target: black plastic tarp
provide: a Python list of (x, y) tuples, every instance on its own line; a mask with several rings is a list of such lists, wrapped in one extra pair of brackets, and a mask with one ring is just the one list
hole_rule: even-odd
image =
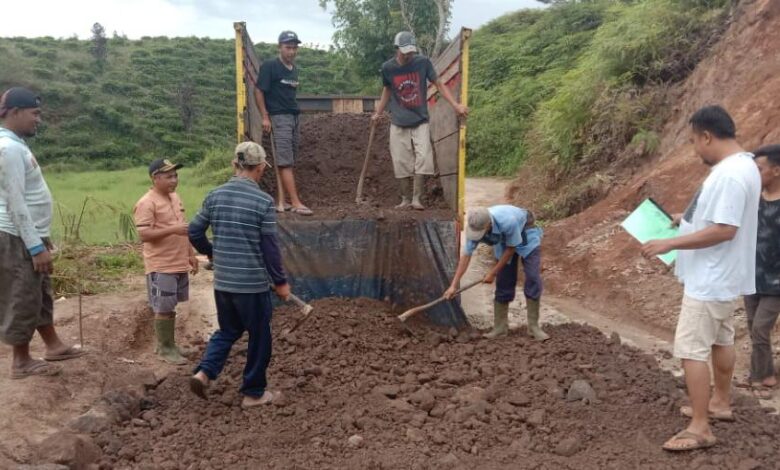
[[(307, 300), (329, 297), (366, 297), (388, 301), (402, 309), (426, 303), (439, 297), (448, 286), (457, 264), (458, 240), (455, 221), (445, 220), (314, 220), (308, 221), (280, 220), (278, 225), (285, 266), (295, 294)], [(465, 315), (457, 301), (443, 303), (425, 313), (429, 320), (438, 325), (459, 327), (467, 323)]]

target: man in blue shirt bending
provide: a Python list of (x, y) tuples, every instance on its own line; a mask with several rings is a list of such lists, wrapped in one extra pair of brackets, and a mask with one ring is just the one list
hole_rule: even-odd
[(540, 302), (542, 291), (541, 266), (541, 247), (542, 229), (535, 226), (533, 214), (528, 210), (510, 205), (498, 205), (488, 208), (479, 208), (469, 212), (466, 230), (466, 244), (450, 286), (445, 292), (445, 297), (452, 298), (458, 288), (460, 280), (467, 270), (472, 256), (478, 245), (484, 243), (494, 247), (494, 255), (498, 263), (484, 277), (484, 283), (496, 282), (496, 288), (494, 306), (494, 329), (485, 335), (488, 339), (508, 334), (508, 317), (509, 303), (514, 300), (519, 269), (521, 262), (525, 277), (524, 293), (526, 298), (528, 327), (529, 334), (539, 341), (544, 341), (550, 338), (539, 326)]

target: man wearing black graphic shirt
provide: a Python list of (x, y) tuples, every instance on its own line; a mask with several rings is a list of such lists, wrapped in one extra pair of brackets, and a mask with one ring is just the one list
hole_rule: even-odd
[(427, 57), (417, 54), (416, 39), (411, 32), (399, 32), (395, 37), (394, 44), (396, 51), (395, 57), (382, 65), (381, 72), (384, 88), (373, 119), (378, 121), (389, 102), (391, 117), (390, 148), (395, 174), (400, 186), (401, 203), (395, 208), (424, 210), (421, 200), (425, 175), (434, 175), (434, 165), (433, 152), (428, 124), (427, 87), (429, 81), (435, 84), (441, 95), (454, 109), (460, 118), (468, 115), (468, 108), (455, 100), (447, 86), (439, 79), (432, 63)]
[(771, 333), (780, 312), (780, 145), (770, 145), (754, 151), (755, 161), (761, 174), (762, 190), (758, 219), (756, 268), (756, 294), (745, 296), (745, 304), (752, 345), (750, 376), (749, 380), (756, 396), (762, 399), (769, 399), (778, 383), (775, 373), (772, 351)]

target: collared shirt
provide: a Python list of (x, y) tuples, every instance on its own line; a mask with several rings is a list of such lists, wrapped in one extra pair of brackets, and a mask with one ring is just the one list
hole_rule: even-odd
[[(192, 252), (187, 235), (172, 234), (165, 237), (143, 243), (143, 250), (145, 269), (145, 273), (186, 273), (190, 270), (189, 257)], [(182, 201), (175, 192), (167, 196), (162, 194), (151, 188), (136, 204), (133, 211), (135, 224), (137, 228), (148, 227), (155, 229), (166, 228), (186, 223), (185, 211)]]
[(466, 255), (472, 256), (478, 245), (484, 243), (493, 246), (495, 259), (500, 259), (506, 247), (514, 247), (520, 257), (525, 258), (540, 246), (543, 233), (542, 229), (537, 227), (525, 229), (528, 216), (527, 210), (511, 205), (497, 205), (488, 208), (491, 218), (491, 230), (479, 241), (467, 240), (464, 251)]
[[(189, 224), (189, 235), (191, 243), (199, 252), (213, 257), (214, 269), (214, 290), (233, 293), (261, 293), (270, 290), (270, 279), (277, 285), (286, 283), (283, 267), (276, 240), (276, 211), (272, 197), (266, 193), (253, 181), (240, 177), (232, 177), (228, 182), (210, 192), (206, 197), (201, 210)], [(213, 234), (213, 245), (206, 237), (206, 231), (211, 226)]]
[(43, 177), (40, 166), (24, 140), (11, 131), (0, 127), (0, 231), (20, 237), (31, 255), (35, 255), (45, 250), (43, 239), (50, 236), (53, 203), (51, 193)]

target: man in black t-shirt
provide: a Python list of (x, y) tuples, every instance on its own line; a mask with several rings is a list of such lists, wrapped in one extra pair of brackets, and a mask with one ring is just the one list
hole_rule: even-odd
[(428, 124), (427, 92), (428, 82), (434, 83), (443, 98), (452, 106), (459, 117), (466, 117), (469, 109), (455, 100), (447, 86), (439, 79), (432, 63), (427, 57), (417, 54), (416, 39), (411, 32), (399, 32), (395, 37), (394, 44), (396, 51), (395, 57), (382, 65), (381, 72), (384, 88), (373, 119), (378, 121), (389, 102), (391, 117), (390, 148), (395, 177), (399, 180), (401, 199), (401, 203), (395, 208), (424, 210), (421, 199), (425, 175), (434, 175), (433, 152)]
[[(278, 169), (283, 189), (289, 195), (291, 205), (288, 210), (301, 215), (312, 215), (312, 211), (301, 202), (297, 190), (293, 170), (298, 153), (300, 134), (299, 108), (296, 99), (296, 93), (298, 85), (298, 69), (295, 62), (300, 41), (293, 31), (283, 31), (279, 37), (279, 56), (275, 59), (264, 62), (261, 66), (254, 94), (257, 105), (262, 115), (264, 132), (272, 132), (275, 147), (274, 162)], [(287, 208), (283, 199), (277, 202), (277, 211), (282, 212)]]
[(769, 399), (778, 383), (775, 373), (772, 349), (771, 334), (780, 312), (780, 145), (770, 145), (754, 151), (755, 160), (761, 174), (762, 188), (758, 219), (756, 266), (756, 294), (745, 296), (745, 304), (752, 345), (751, 363), (749, 380), (756, 396), (762, 399)]

